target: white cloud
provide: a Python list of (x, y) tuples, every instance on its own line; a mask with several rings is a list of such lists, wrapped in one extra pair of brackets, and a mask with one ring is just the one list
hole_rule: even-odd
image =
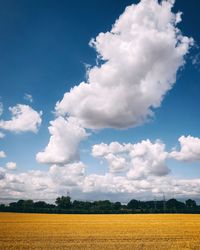
[(107, 161), (109, 165), (110, 172), (112, 173), (123, 172), (127, 170), (129, 164), (127, 163), (126, 158), (123, 157), (119, 155), (109, 154), (105, 156), (105, 158)]
[(180, 161), (200, 162), (200, 138), (189, 136), (181, 136), (179, 139), (180, 147), (180, 151), (173, 150), (170, 154), (170, 157)]
[(49, 173), (44, 171), (35, 171), (31, 170), (33, 171), (29, 171), (22, 173), (8, 172), (10, 171), (4, 172), (4, 178), (0, 181), (1, 197), (5, 197), (24, 198), (31, 199), (29, 198), (39, 199), (41, 198), (46, 199), (51, 198), (53, 192), (55, 198), (55, 185), (51, 180), (49, 177)]
[[(104, 175), (96, 175), (94, 174), (86, 176), (83, 188), (84, 192), (92, 192), (113, 193), (123, 194), (130, 193), (134, 193), (134, 196), (140, 195), (141, 196), (145, 193), (151, 193), (151, 196), (153, 196), (153, 190), (155, 187), (155, 178), (148, 179), (144, 180), (138, 179), (140, 180), (131, 180), (124, 176), (116, 176), (108, 173)], [(160, 191), (158, 192), (162, 193), (162, 189), (165, 189), (165, 182), (170, 183), (170, 178), (161, 177), (162, 181), (163, 179), (163, 185), (156, 185), (156, 187), (158, 186)]]
[(176, 80), (176, 72), (184, 65), (184, 56), (186, 55), (193, 40), (185, 36), (181, 35), (181, 31), (175, 25), (181, 21), (181, 15), (172, 13), (171, 9), (173, 5), (173, 1), (163, 1), (159, 4), (157, 0), (143, 0), (138, 4), (127, 7), (124, 12), (115, 23), (110, 32), (101, 33), (89, 43), (96, 49), (99, 58), (103, 60), (102, 65), (92, 67), (88, 73), (88, 81), (81, 83), (70, 90), (70, 92), (65, 93), (63, 98), (56, 106), (56, 112), (60, 115), (69, 115), (78, 118), (85, 128), (121, 128), (132, 127), (142, 123), (154, 114), (151, 108), (156, 108), (160, 106), (164, 96), (172, 87)]
[(131, 160), (132, 167), (128, 173), (127, 174), (128, 177), (133, 179), (142, 178), (146, 178), (150, 176), (163, 176), (168, 175), (170, 171), (166, 164), (166, 160), (168, 156), (168, 154), (165, 150), (165, 144), (164, 144), (158, 140), (154, 143), (153, 143), (149, 140), (144, 140), (141, 142), (133, 145), (129, 144), (127, 146), (129, 149)]
[(5, 152), (4, 151), (0, 151), (0, 158), (5, 158), (6, 156)]
[(14, 162), (7, 162), (6, 164), (6, 168), (9, 170), (15, 170), (17, 166), (18, 165)]
[(0, 134), (0, 139), (4, 138), (5, 137), (5, 133), (4, 135), (1, 131)]
[[(117, 142), (113, 142), (109, 144), (104, 144), (94, 145), (92, 153), (94, 157), (101, 157), (108, 161), (109, 171), (103, 175), (93, 174), (86, 174), (85, 170), (86, 166), (81, 162), (70, 163), (66, 164), (62, 158), (56, 158), (60, 153), (60, 148), (66, 149), (70, 148), (68, 144), (73, 148), (73, 144), (69, 139), (73, 137), (59, 138), (60, 127), (67, 130), (61, 135), (68, 135), (69, 130), (73, 133), (75, 130), (77, 136), (77, 125), (80, 130), (78, 134), (84, 137), (86, 136), (85, 130), (79, 127), (76, 120), (70, 118), (66, 121), (63, 117), (59, 117), (55, 121), (51, 122), (50, 132), (52, 137), (50, 139), (50, 147), (46, 149), (42, 156), (46, 163), (58, 162), (59, 164), (52, 165), (48, 171), (29, 171), (21, 174), (3, 171), (0, 184), (0, 188), (3, 190), (2, 197), (37, 198), (45, 199), (50, 198), (54, 199), (59, 195), (66, 195), (69, 190), (73, 197), (85, 197), (97, 199), (104, 196), (111, 198), (117, 193), (117, 199), (122, 200), (132, 193), (139, 198), (152, 197), (160, 194), (164, 191), (169, 193), (176, 188), (181, 195), (181, 189), (177, 188), (177, 184), (172, 181), (172, 177), (168, 173), (168, 169), (165, 164), (166, 155), (165, 146), (159, 141), (153, 143), (148, 140), (135, 144), (121, 144)], [(54, 158), (49, 158), (50, 152), (53, 146), (57, 144), (62, 144), (62, 147), (58, 147), (58, 154), (53, 154)], [(68, 153), (62, 150), (62, 156), (67, 157), (66, 163), (69, 160)], [(193, 191), (188, 187), (188, 193)], [(56, 152), (54, 149), (52, 152)]]
[(64, 164), (79, 160), (79, 157), (78, 146), (81, 140), (86, 139), (87, 135), (86, 131), (80, 126), (76, 119), (70, 117), (70, 118), (66, 119), (62, 117), (59, 117), (49, 123), (52, 125), (49, 128), (49, 132), (51, 135), (49, 142), (44, 151), (45, 152), (39, 152), (36, 157), (37, 161), (41, 163), (56, 164)]
[(17, 133), (30, 131), (36, 133), (38, 133), (37, 132), (42, 121), (41, 117), (42, 115), (42, 111), (38, 112), (33, 109), (29, 106), (27, 105), (17, 104), (17, 105), (13, 107), (9, 107), (9, 111), (11, 112), (12, 116), (11, 120), (6, 120), (8, 121), (2, 120), (0, 120), (0, 128), (6, 130)]
[[(38, 162), (43, 163), (64, 165), (79, 160), (78, 147), (81, 141), (87, 137), (85, 129), (112, 128), (124, 128), (136, 126), (144, 122), (153, 115), (153, 109), (160, 106), (164, 96), (172, 87), (176, 80), (177, 71), (183, 66), (185, 62), (184, 57), (188, 52), (193, 40), (182, 35), (180, 30), (176, 27), (177, 23), (181, 21), (181, 13), (176, 14), (172, 13), (173, 1), (163, 1), (159, 3), (155, 0), (142, 0), (139, 4), (129, 6), (114, 24), (110, 32), (100, 33), (96, 38), (91, 40), (90, 45), (96, 49), (98, 59), (100, 59), (96, 66), (87, 68), (87, 82), (83, 82), (71, 89), (70, 92), (65, 93), (63, 99), (57, 103), (55, 108), (57, 117), (55, 120), (50, 122), (49, 131), (51, 135), (49, 142), (44, 151), (37, 154), (36, 158)], [(104, 158), (108, 163), (109, 169), (109, 173), (113, 173), (127, 172), (128, 179), (144, 179), (150, 176), (164, 176), (168, 174), (169, 170), (165, 163), (167, 156), (164, 145), (160, 142), (151, 143), (147, 140), (135, 145), (121, 145), (116, 142), (106, 145), (97, 145), (93, 147), (93, 156)], [(140, 155), (137, 155), (140, 150)]]
[[(1, 198), (13, 198), (41, 199), (48, 200), (50, 199), (55, 200), (56, 197), (62, 195), (67, 195), (68, 190), (74, 199), (89, 197), (86, 199), (97, 199), (106, 198), (127, 202), (129, 198), (148, 199), (152, 199), (156, 197), (162, 197), (164, 192), (167, 198), (175, 197), (178, 198), (186, 198), (190, 197), (198, 198), (200, 190), (200, 178), (192, 179), (177, 179), (171, 175), (163, 176), (159, 175), (155, 177), (154, 175), (143, 176), (143, 177), (136, 179), (129, 178), (125, 175), (116, 175), (112, 173), (106, 173), (102, 175), (96, 174), (86, 174), (85, 171), (86, 166), (81, 162), (70, 164), (66, 164), (61, 167), (58, 165), (52, 165), (48, 171), (28, 171), (23, 173), (11, 172), (6, 169), (0, 168), (0, 180)], [(145, 150), (138, 150), (144, 152), (141, 154), (136, 152), (137, 155), (143, 155)]]
[(166, 165), (166, 160), (169, 154), (165, 150), (165, 145), (161, 142), (157, 140), (154, 144), (149, 140), (143, 140), (142, 142), (135, 144), (120, 144), (117, 142), (113, 142), (109, 145), (105, 144), (94, 145), (92, 149), (92, 155), (95, 157), (102, 157), (107, 160), (109, 167), (111, 173), (128, 171), (127, 175), (129, 179), (134, 179), (145, 178), (152, 175), (155, 176), (163, 176), (169, 174), (170, 170)]
[[(135, 180), (131, 180), (123, 176), (117, 176), (110, 174), (101, 175), (97, 175), (96, 174), (85, 176), (83, 188), (83, 192), (87, 193), (95, 197), (93, 194), (101, 198), (101, 194), (106, 194), (108, 198), (117, 197), (117, 200), (124, 200), (124, 196), (130, 199), (135, 198), (145, 200), (149, 200), (158, 197), (158, 199), (162, 199), (164, 193), (168, 200), (173, 197), (177, 198), (185, 198), (183, 199), (192, 198), (198, 198), (200, 190), (200, 179), (177, 179), (171, 176), (161, 177), (156, 177), (158, 178), (151, 177), (144, 180), (143, 179)], [(129, 200), (125, 198), (125, 201)], [(118, 196), (113, 196), (116, 194)]]
[(59, 195), (66, 195), (68, 191), (79, 189), (80, 193), (80, 187), (83, 181), (85, 168), (84, 163), (79, 162), (72, 164), (67, 164), (62, 167), (55, 165), (51, 166), (48, 171), (43, 171), (33, 170), (22, 173), (14, 173), (0, 167), (0, 180), (1, 198), (15, 197), (16, 198), (40, 199), (50, 199), (54, 200)]
[(31, 94), (29, 94), (25, 93), (24, 98), (25, 100), (30, 102), (31, 104), (33, 102), (33, 98)]
[(110, 172), (113, 173), (123, 172), (127, 170), (129, 164), (125, 156), (120, 153), (125, 152), (127, 151), (124, 143), (124, 145), (123, 145), (117, 142), (113, 142), (109, 144), (100, 143), (102, 144), (94, 145), (92, 148), (92, 155), (95, 157), (101, 157), (105, 159), (108, 163)]
[(101, 157), (105, 156), (110, 153), (113, 154), (117, 153), (121, 153), (127, 150), (125, 149), (124, 144), (121, 144), (117, 142), (112, 142), (109, 144), (104, 144), (104, 143), (93, 145), (92, 150), (92, 155), (95, 157)]
[(62, 167), (55, 165), (51, 166), (49, 172), (53, 181), (58, 184), (62, 186), (74, 187), (82, 184), (83, 178), (84, 180), (85, 170), (85, 165), (81, 162), (76, 162), (78, 163), (69, 164), (65, 165)]

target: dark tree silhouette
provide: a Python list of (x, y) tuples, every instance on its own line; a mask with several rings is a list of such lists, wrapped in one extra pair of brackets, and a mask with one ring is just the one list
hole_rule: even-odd
[(196, 208), (197, 205), (195, 200), (189, 199), (187, 200), (186, 200), (185, 204), (186, 202), (186, 207), (189, 208)]
[(91, 213), (99, 214), (108, 213), (169, 213), (200, 213), (200, 206), (196, 204), (196, 201), (191, 199), (186, 200), (185, 203), (179, 201), (175, 199), (170, 199), (166, 201), (160, 200), (140, 201), (133, 199), (126, 205), (119, 202), (112, 202), (108, 200), (100, 200), (92, 202), (86, 201), (81, 201), (75, 200), (71, 203), (71, 197), (67, 196), (61, 196), (56, 199), (55, 204), (49, 204), (43, 201), (38, 201), (34, 202), (33, 200), (20, 200), (16, 202), (12, 202), (8, 205), (0, 204), (0, 212), (20, 212), (43, 213), (86, 213), (84, 214)]
[(137, 200), (133, 199), (127, 204), (127, 208), (130, 209), (138, 209), (140, 204), (141, 203)]
[(169, 211), (172, 212), (177, 212), (179, 210), (184, 210), (185, 206), (185, 203), (178, 201), (177, 200), (173, 198), (174, 199), (171, 199), (166, 202), (166, 206)]
[(71, 208), (72, 204), (71, 201), (71, 197), (67, 196), (66, 197), (64, 196), (60, 197), (58, 197), (55, 202), (58, 207), (58, 208), (67, 209)]

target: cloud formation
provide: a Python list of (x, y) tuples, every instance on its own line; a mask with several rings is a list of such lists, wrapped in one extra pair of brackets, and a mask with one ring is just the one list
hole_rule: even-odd
[(80, 186), (82, 183), (85, 176), (85, 165), (81, 162), (77, 162), (72, 164), (67, 164), (62, 167), (55, 165), (51, 166), (49, 172), (53, 181), (59, 185), (59, 186), (72, 187)]
[(144, 122), (153, 115), (152, 109), (160, 106), (164, 96), (172, 87), (176, 80), (176, 73), (184, 64), (184, 58), (194, 40), (182, 35), (176, 24), (181, 21), (181, 13), (174, 14), (171, 10), (173, 6), (173, 1), (163, 1), (159, 3), (155, 0), (142, 0), (140, 3), (127, 7), (124, 12), (115, 23), (110, 32), (100, 33), (96, 38), (91, 40), (90, 44), (96, 51), (101, 61), (100, 65), (94, 66), (89, 70), (87, 82), (83, 82), (71, 89), (70, 92), (65, 93), (63, 99), (56, 104), (56, 111), (58, 115), (67, 115), (75, 117), (80, 120), (83, 127), (95, 129), (104, 128), (124, 128), (136, 126)]
[(138, 179), (145, 178), (149, 176), (163, 176), (168, 175), (170, 171), (166, 164), (166, 160), (169, 154), (165, 150), (165, 144), (164, 144), (158, 140), (153, 143), (149, 140), (144, 140), (139, 143), (134, 144), (128, 143), (130, 144), (120, 144), (117, 142), (113, 142), (109, 145), (103, 143), (98, 145), (94, 145), (92, 151), (92, 155), (95, 157), (103, 157), (108, 162), (110, 173), (120, 172), (127, 171), (128, 169), (127, 176), (130, 179)]
[(168, 154), (165, 150), (165, 144), (164, 144), (158, 140), (154, 143), (153, 143), (149, 140), (144, 140), (140, 143), (139, 143), (132, 145), (128, 145), (130, 152), (132, 166), (133, 166), (128, 173), (127, 176), (132, 179), (142, 178), (152, 176), (163, 176), (168, 175), (170, 171), (166, 164), (166, 161)]
[[(193, 151), (189, 145), (187, 150), (181, 148), (180, 153), (175, 150), (170, 153), (166, 152), (165, 144), (158, 140), (154, 142), (146, 140), (133, 144), (122, 144), (115, 142), (104, 144), (94, 145), (92, 149), (92, 156), (106, 160), (109, 170), (103, 174), (92, 174), (85, 171), (86, 166), (80, 161), (78, 148), (81, 141), (87, 138), (88, 134), (85, 129), (92, 129), (115, 128), (119, 129), (137, 126), (143, 123), (153, 116), (153, 109), (159, 107), (165, 95), (173, 86), (176, 80), (177, 71), (185, 64), (185, 56), (193, 42), (191, 38), (183, 36), (177, 25), (181, 20), (181, 13), (172, 13), (173, 1), (142, 0), (139, 4), (129, 6), (114, 24), (111, 31), (99, 34), (96, 38), (91, 40), (90, 45), (96, 50), (98, 62), (96, 66), (87, 69), (87, 80), (72, 88), (69, 92), (65, 93), (63, 99), (57, 103), (55, 108), (56, 116), (50, 123), (49, 129), (50, 137), (48, 144), (43, 150), (36, 155), (37, 162), (51, 165), (48, 171), (29, 171), (22, 173), (14, 173), (5, 168), (0, 170), (0, 187), (3, 191), (5, 197), (9, 196), (35, 198), (54, 198), (59, 195), (66, 195), (67, 191), (77, 190), (79, 194), (120, 194), (124, 195), (133, 194), (139, 197), (152, 197), (163, 193), (174, 194), (178, 196), (197, 196), (200, 191), (200, 180), (180, 180), (173, 177), (165, 161), (170, 157), (177, 159), (193, 158), (179, 155)], [(20, 122), (24, 114), (24, 107), (30, 107), (26, 105), (18, 105), (10, 109), (14, 117), (9, 121), (0, 121), (0, 128), (11, 130), (19, 132), (22, 127), (29, 127), (29, 131), (36, 132), (40, 124), (41, 114), (37, 113), (37, 122), (31, 122), (31, 130), (28, 124), (22, 126)]]
[(4, 138), (5, 137), (5, 133), (4, 135), (1, 131), (0, 134), (0, 139)]
[(24, 98), (25, 100), (31, 103), (33, 102), (33, 98), (31, 94), (29, 94), (25, 93)]
[(87, 137), (87, 133), (86, 133), (85, 129), (83, 129), (77, 121), (76, 119), (69, 117), (71, 118), (66, 119), (62, 117), (57, 117), (56, 119), (50, 122), (51, 126), (49, 126), (49, 132), (51, 135), (50, 139), (48, 144), (43, 152), (39, 152), (36, 156), (37, 161), (41, 163), (54, 164), (66, 164), (74, 161), (78, 161), (79, 157), (78, 146), (80, 142), (81, 141)]
[[(193, 40), (181, 34), (181, 32), (177, 27), (177, 23), (181, 21), (181, 13), (172, 13), (173, 1), (163, 1), (160, 3), (155, 0), (142, 0), (140, 3), (127, 7), (124, 12), (114, 24), (110, 32), (100, 33), (96, 38), (91, 40), (90, 45), (96, 50), (99, 64), (87, 70), (88, 80), (72, 88), (69, 92), (65, 93), (63, 99), (57, 103), (55, 109), (57, 117), (55, 120), (50, 122), (49, 132), (51, 136), (48, 144), (44, 151), (37, 154), (36, 158), (38, 162), (52, 164), (67, 164), (79, 160), (78, 148), (81, 141), (87, 137), (85, 129), (116, 128), (123, 128), (132, 127), (141, 124), (153, 115), (153, 108), (159, 107), (165, 94), (171, 89), (176, 80), (176, 73), (185, 63), (184, 58), (193, 42)], [(104, 157), (109, 164), (109, 169), (111, 173), (119, 172), (129, 170), (129, 177), (137, 176), (138, 179), (143, 175), (151, 174), (158, 175), (166, 175), (169, 171), (164, 162), (166, 157), (161, 144), (157, 142), (155, 146), (149, 141), (149, 147), (144, 143), (147, 148), (146, 152), (140, 157), (132, 157), (130, 152), (126, 149), (126, 156), (119, 154), (107, 153)], [(161, 158), (156, 160), (154, 154), (159, 153)], [(150, 165), (149, 170), (142, 170), (146, 169), (145, 164)], [(135, 164), (139, 167), (134, 168)], [(155, 153), (154, 150), (159, 150)]]
[[(178, 198), (198, 197), (200, 190), (200, 178), (190, 179), (186, 179), (176, 178), (166, 164), (167, 159), (172, 157), (171, 154), (175, 151), (167, 152), (164, 143), (158, 140), (152, 143), (149, 139), (136, 143), (127, 143), (122, 144), (118, 142), (113, 142), (109, 144), (101, 143), (92, 147), (92, 156), (105, 159), (108, 164), (109, 170), (102, 174), (93, 174), (86, 171), (87, 166), (82, 162), (78, 161), (73, 163), (64, 163), (54, 164), (50, 166), (49, 170), (43, 171), (34, 170), (21, 173), (10, 171), (15, 168), (15, 164), (11, 162), (4, 167), (6, 168), (0, 168), (0, 188), (2, 191), (2, 197), (11, 197), (41, 199), (54, 199), (59, 195), (66, 195), (69, 190), (73, 198), (80, 198), (87, 197), (95, 199), (106, 198), (126, 201), (134, 195), (135, 198), (152, 199), (155, 197), (162, 197), (163, 192), (169, 198), (174, 196)], [(61, 117), (57, 120), (62, 127), (73, 128), (67, 126), (71, 123), (75, 121), (68, 121)], [(199, 143), (199, 138), (182, 136), (181, 138), (186, 138)], [(193, 143), (187, 143), (187, 147), (190, 148), (189, 152), (194, 150)], [(188, 159), (188, 151), (181, 150), (183, 155), (186, 151), (186, 156), (180, 160)], [(57, 124), (52, 124), (51, 130), (56, 130)], [(85, 135), (85, 131), (82, 131), (81, 134)], [(65, 149), (66, 142), (62, 145)], [(52, 136), (57, 135), (52, 133)]]
[(5, 158), (6, 156), (5, 152), (4, 151), (0, 151), (0, 158)]
[(18, 165), (14, 162), (7, 162), (6, 164), (6, 168), (9, 170), (15, 170), (17, 166)]
[(42, 121), (41, 117), (42, 115), (42, 111), (38, 112), (33, 109), (29, 106), (27, 105), (17, 104), (17, 105), (13, 107), (9, 107), (9, 111), (11, 112), (12, 116), (10, 120), (0, 120), (0, 128), (6, 130), (17, 133), (26, 132), (30, 131), (31, 132), (37, 133), (39, 128)]
[(54, 165), (47, 171), (41, 171), (35, 170), (19, 173), (0, 168), (0, 180), (1, 198), (16, 198), (20, 199), (23, 198), (39, 200), (40, 199), (48, 200), (50, 199), (55, 200), (56, 197), (60, 195), (66, 195), (69, 190), (73, 198), (77, 198), (89, 197), (95, 199), (108, 198), (127, 202), (130, 198), (147, 199), (152, 199), (156, 197), (162, 197), (163, 193), (165, 193), (166, 197), (170, 198), (174, 196), (177, 198), (189, 198), (193, 197), (195, 198), (199, 197), (200, 187), (200, 178), (192, 179), (178, 179), (170, 175), (166, 176), (158, 176), (157, 178), (150, 176), (144, 179), (130, 179), (125, 176), (120, 176), (109, 173), (105, 173), (104, 175), (92, 174), (85, 175), (85, 165), (80, 162), (73, 164), (68, 164), (62, 167)]
[(188, 136), (181, 136), (178, 140), (180, 144), (180, 151), (174, 150), (170, 153), (170, 156), (175, 159), (179, 161), (199, 162), (200, 162), (200, 138), (196, 137)]
[(17, 173), (7, 170), (9, 169), (0, 168), (0, 189), (2, 190), (1, 194), (1, 198), (8, 197), (35, 199), (55, 199), (58, 194), (66, 195), (68, 191), (79, 189), (79, 192), (83, 182), (85, 167), (84, 163), (79, 162), (72, 164), (67, 164), (62, 167), (55, 165), (51, 166), (48, 171), (43, 171), (33, 170), (21, 173)]

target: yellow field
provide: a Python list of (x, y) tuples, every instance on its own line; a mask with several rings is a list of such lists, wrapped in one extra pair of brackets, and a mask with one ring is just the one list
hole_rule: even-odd
[(113, 215), (61, 215), (39, 214), (0, 213), (0, 249), (3, 250), (11, 249), (16, 250), (21, 249), (26, 250), (33, 249), (37, 250), (48, 249), (54, 249), (59, 250), (68, 249), (72, 250), (77, 249), (124, 249), (163, 249), (167, 250), (172, 249), (178, 249), (182, 250), (187, 249), (200, 249), (200, 215)]

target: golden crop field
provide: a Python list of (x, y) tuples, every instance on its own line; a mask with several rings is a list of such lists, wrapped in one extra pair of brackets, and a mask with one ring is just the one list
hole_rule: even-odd
[(79, 249), (92, 249), (96, 250), (103, 249), (156, 249), (178, 249), (182, 250), (187, 249), (200, 249), (200, 215), (183, 215), (178, 214), (160, 215), (82, 215), (34, 214), (7, 213), (0, 213), (0, 249), (3, 250), (11, 249), (16, 250), (20, 249), (27, 250), (32, 249), (37, 250), (50, 249), (61, 250), (68, 249), (72, 250)]

